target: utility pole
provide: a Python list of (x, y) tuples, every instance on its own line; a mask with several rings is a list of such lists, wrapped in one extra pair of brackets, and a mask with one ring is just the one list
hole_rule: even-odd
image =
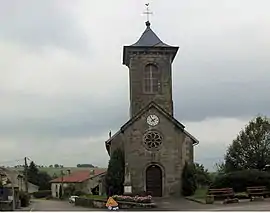
[(61, 172), (61, 195), (60, 199), (62, 199), (64, 191), (63, 189), (63, 185), (64, 173), (62, 169)]
[(24, 173), (25, 181), (25, 189), (27, 194), (28, 192), (28, 168), (27, 161), (27, 157), (25, 157), (24, 160), (25, 163), (24, 170), (25, 175)]

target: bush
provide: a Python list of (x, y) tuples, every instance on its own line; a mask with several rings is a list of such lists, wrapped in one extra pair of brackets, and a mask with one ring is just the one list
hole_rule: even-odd
[(30, 202), (30, 195), (25, 192), (21, 191), (20, 190), (19, 197), (19, 198), (21, 202), (21, 207), (25, 207), (29, 206)]
[(243, 171), (238, 171), (225, 174), (218, 175), (210, 186), (210, 188), (232, 188), (236, 192), (244, 192), (246, 191), (246, 187), (259, 186), (266, 186), (269, 190), (270, 188), (270, 173), (264, 171), (254, 170), (241, 170)]
[(194, 194), (197, 188), (196, 181), (196, 173), (195, 169), (194, 164), (192, 164), (186, 163), (183, 169), (182, 178), (182, 195), (185, 196), (190, 196)]
[(76, 196), (80, 196), (85, 195), (85, 193), (81, 191), (75, 191), (74, 194)]
[(33, 195), (34, 198), (45, 198), (51, 196), (51, 190), (42, 190), (40, 191), (34, 192)]
[(124, 152), (120, 149), (116, 149), (112, 154), (111, 152), (111, 157), (109, 161), (108, 167), (105, 179), (105, 183), (106, 187), (107, 195), (111, 196), (111, 194), (115, 194), (122, 195), (124, 191), (124, 185), (123, 187), (124, 182), (125, 170), (125, 161)]

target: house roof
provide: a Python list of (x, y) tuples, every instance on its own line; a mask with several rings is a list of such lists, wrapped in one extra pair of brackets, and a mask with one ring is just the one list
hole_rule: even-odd
[[(3, 175), (7, 177), (10, 181), (14, 183), (15, 182), (16, 182), (18, 177), (23, 178), (24, 182), (25, 180), (25, 178), (23, 172), (19, 171), (16, 170), (12, 168), (10, 169), (11, 168), (0, 167), (0, 175)], [(39, 186), (33, 184), (29, 182), (28, 181), (28, 186), (32, 186), (33, 187), (38, 188)], [(17, 187), (18, 187), (18, 184), (15, 184), (12, 186)], [(9, 186), (8, 184), (7, 187)], [(11, 187), (11, 184), (10, 185)]]
[(99, 169), (93, 168), (91, 172), (91, 169), (87, 170), (82, 170), (74, 172), (69, 175), (63, 176), (63, 178), (61, 177), (55, 179), (50, 181), (52, 183), (61, 183), (59, 182), (68, 183), (80, 183), (85, 181), (93, 177), (97, 176), (106, 172), (106, 169)]
[(164, 110), (157, 104), (153, 101), (151, 101), (148, 105), (141, 110), (133, 117), (123, 125), (117, 133), (116, 133), (110, 138), (105, 142), (106, 145), (110, 143), (114, 138), (122, 132), (123, 132), (132, 124), (143, 115), (146, 111), (152, 107), (156, 108), (161, 113), (175, 124), (175, 126), (182, 130), (186, 135), (192, 139), (194, 145), (196, 145), (199, 143), (198, 139), (197, 139), (185, 130), (184, 131), (185, 126), (178, 121)]

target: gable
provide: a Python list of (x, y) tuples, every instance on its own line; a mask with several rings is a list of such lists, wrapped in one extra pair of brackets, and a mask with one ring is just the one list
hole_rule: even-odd
[(184, 132), (184, 134), (188, 137), (193, 141), (193, 145), (197, 145), (199, 142), (197, 139), (185, 130), (185, 126), (181, 123), (178, 121), (164, 110), (153, 101), (151, 101), (146, 107), (141, 110), (138, 114), (133, 117), (123, 125), (117, 133), (116, 133), (110, 138), (105, 142), (107, 150), (108, 152), (108, 146), (109, 146), (111, 141), (121, 133), (122, 133), (131, 125), (139, 119), (151, 109), (155, 109), (156, 110), (163, 116), (169, 120), (175, 127)]
[(185, 126), (179, 122), (164, 110), (154, 102), (152, 101), (135, 116), (132, 118), (126, 123), (122, 126), (120, 130), (123, 132), (124, 131), (131, 125), (140, 118), (151, 109), (155, 109), (162, 115), (172, 122), (176, 127), (182, 130), (184, 130)]

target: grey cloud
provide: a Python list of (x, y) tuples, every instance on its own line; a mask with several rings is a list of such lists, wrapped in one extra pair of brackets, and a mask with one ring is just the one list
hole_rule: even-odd
[[(270, 115), (270, 101), (268, 97), (270, 73), (269, 54), (269, 31), (267, 27), (270, 19), (258, 17), (268, 15), (267, 5), (258, 9), (249, 2), (244, 9), (237, 10), (233, 2), (237, 2), (238, 7), (241, 1), (232, 1), (229, 7), (218, 5), (210, 6), (214, 1), (203, 2), (199, 1), (192, 1), (182, 2), (180, 7), (175, 0), (175, 4), (160, 3), (156, 13), (159, 20), (153, 21), (153, 29), (165, 43), (180, 45), (180, 50), (173, 67), (173, 94), (175, 117), (185, 124), (189, 121), (200, 121), (206, 118), (223, 117), (240, 117), (253, 116), (259, 113)], [(49, 147), (55, 144), (64, 144), (68, 147), (66, 152), (79, 152), (89, 146), (89, 155), (83, 156), (79, 159), (90, 159), (90, 155), (98, 152), (92, 147), (97, 146), (101, 152), (99, 160), (107, 155), (102, 140), (96, 144), (88, 142), (75, 150), (75, 146), (79, 138), (90, 137), (98, 137), (107, 133), (110, 129), (114, 131), (127, 121), (129, 107), (127, 86), (128, 78), (122, 77), (124, 72), (120, 74), (122, 68), (120, 53), (122, 49), (121, 45), (133, 43), (144, 29), (143, 23), (136, 24), (135, 18), (137, 11), (132, 11), (132, 17), (127, 11), (126, 18), (116, 18), (117, 10), (124, 9), (116, 4), (113, 13), (115, 18), (111, 20), (110, 15), (106, 15), (104, 20), (96, 10), (95, 18), (103, 23), (102, 28), (92, 32), (96, 50), (101, 51), (96, 56), (95, 63), (89, 64), (89, 78), (98, 79), (98, 84), (80, 87), (80, 77), (74, 77), (76, 84), (62, 89), (68, 91), (62, 96), (53, 94), (47, 96), (23, 94), (19, 92), (0, 91), (0, 137), (13, 137), (14, 144), (20, 143), (30, 145), (38, 142), (42, 145), (34, 146), (42, 159), (43, 148)], [(35, 49), (46, 46), (69, 50), (73, 52), (83, 52), (88, 49), (89, 40), (79, 28), (73, 15), (57, 6), (56, 1), (30, 1), (10, 0), (1, 2), (0, 13), (0, 39), (11, 42), (18, 42)], [(200, 162), (207, 162), (206, 157), (201, 153), (206, 153), (208, 147), (206, 139), (198, 146), (196, 157)], [(111, 90), (97, 98), (92, 97), (86, 90), (97, 91), (105, 88), (109, 84)], [(60, 77), (62, 73), (51, 78), (54, 84), (65, 82), (72, 85), (73, 81)], [(211, 150), (218, 156), (224, 155), (224, 149), (218, 145)], [(76, 95), (70, 94), (74, 86), (77, 90)], [(10, 79), (14, 79), (15, 85), (17, 74), (12, 74)], [(72, 69), (76, 72), (76, 63), (72, 63)], [(65, 75), (67, 70), (64, 66), (61, 71)], [(55, 153), (61, 149), (60, 145), (55, 148)], [(44, 85), (50, 87), (50, 83), (44, 81)], [(69, 160), (64, 161), (70, 163), (78, 160)], [(60, 142), (64, 137), (70, 140)], [(107, 54), (108, 44), (111, 51)], [(119, 55), (119, 62), (114, 62)], [(162, 14), (168, 18), (162, 19)], [(34, 72), (40, 69), (36, 66)], [(13, 68), (15, 73), (19, 68)], [(98, 73), (102, 69), (107, 71)], [(240, 17), (236, 14), (241, 11)], [(78, 70), (83, 68), (78, 65)]]
[(38, 137), (50, 136), (56, 138), (67, 137), (71, 138), (89, 136), (95, 136), (116, 128), (126, 122), (128, 113), (128, 108), (125, 104), (113, 103), (105, 103), (105, 100), (94, 100), (89, 97), (67, 97), (65, 98), (40, 96), (36, 95), (29, 95), (21, 93), (4, 93), (3, 90), (0, 96), (5, 105), (2, 105), (0, 115), (1, 115), (0, 126), (0, 135), (8, 135), (16, 133), (17, 136), (28, 136), (30, 135)]
[(79, 28), (75, 18), (73, 15), (57, 5), (60, 1), (48, 0), (44, 1), (28, 0), (23, 1), (17, 0), (11, 0), (7, 1), (2, 1), (0, 9), (0, 38), (13, 42), (18, 42), (31, 48), (38, 49), (45, 46), (52, 46), (58, 48), (66, 49), (70, 51), (79, 52), (85, 52), (89, 50), (89, 42), (82, 29)]
[[(270, 85), (266, 82), (254, 82), (250, 83), (207, 83), (207, 86), (196, 87), (192, 88), (183, 88), (178, 90), (177, 95), (178, 96), (175, 102), (175, 106), (176, 116), (183, 120), (194, 121), (198, 121), (213, 117), (238, 117), (253, 116), (260, 114), (270, 115), (270, 99), (266, 97), (269, 90), (270, 92)], [(189, 92), (185, 92), (185, 89), (189, 89)]]

